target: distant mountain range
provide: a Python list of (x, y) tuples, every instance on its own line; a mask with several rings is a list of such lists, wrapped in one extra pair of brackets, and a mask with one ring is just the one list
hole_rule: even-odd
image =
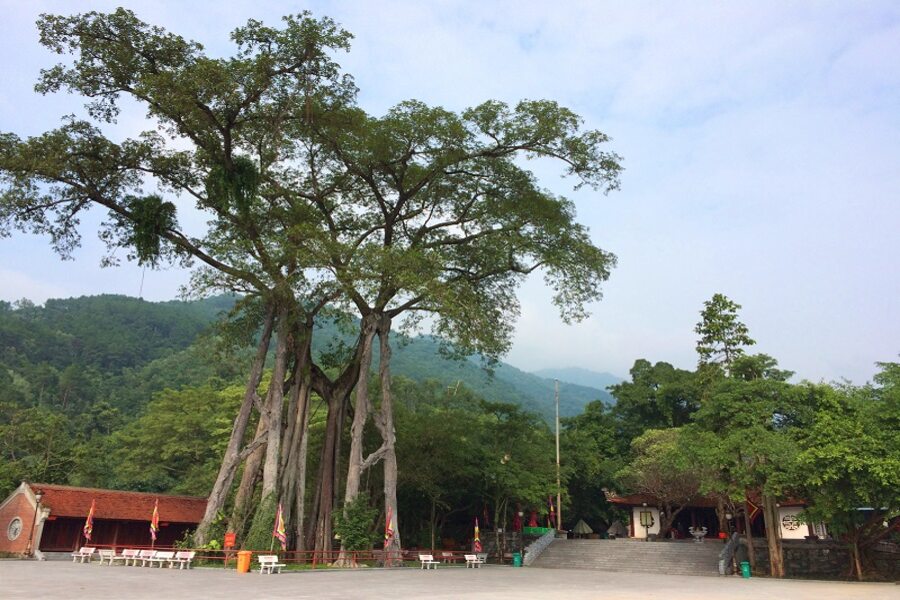
[(610, 386), (615, 385), (623, 381), (622, 378), (607, 372), (599, 372), (578, 367), (568, 367), (564, 368), (548, 368), (537, 370), (532, 373), (546, 379), (557, 379), (561, 382), (565, 382), (573, 384), (602, 390), (606, 390)]
[[(150, 302), (123, 296), (106, 295), (47, 301), (44, 306), (29, 305), (13, 307), (0, 302), (0, 366), (23, 381), (32, 380), (43, 365), (60, 370), (75, 366), (79, 372), (92, 372), (102, 384), (96, 395), (108, 397), (111, 403), (129, 412), (139, 411), (152, 395), (163, 388), (205, 384), (209, 377), (227, 377), (238, 365), (225, 365), (213, 359), (197, 346), (198, 337), (221, 313), (233, 306), (234, 298), (225, 296), (190, 302)], [(436, 380), (448, 386), (464, 385), (488, 401), (514, 403), (551, 421), (555, 413), (554, 379), (560, 379), (560, 416), (580, 415), (587, 403), (597, 400), (610, 404), (614, 401), (604, 387), (621, 380), (610, 374), (575, 368), (549, 369), (529, 373), (502, 362), (495, 366), (493, 376), (484, 369), (477, 358), (450, 360), (439, 354), (439, 341), (429, 336), (417, 336), (403, 340), (397, 335), (392, 361), (392, 372), (418, 381)], [(336, 337), (352, 343), (352, 334), (340, 332), (334, 323), (326, 322), (318, 325), (313, 346), (314, 352), (323, 352)]]
[[(553, 379), (533, 373), (526, 372), (503, 362), (497, 365), (492, 376), (485, 371), (476, 359), (459, 361), (444, 359), (438, 352), (438, 342), (427, 336), (418, 336), (395, 349), (392, 360), (392, 372), (417, 380), (435, 379), (449, 386), (460, 382), (488, 400), (502, 402), (515, 403), (532, 412), (538, 413), (548, 420), (552, 419), (555, 413), (555, 384)], [(560, 415), (564, 417), (580, 414), (588, 403), (598, 399), (610, 405), (615, 400), (602, 388), (579, 384), (560, 377)]]

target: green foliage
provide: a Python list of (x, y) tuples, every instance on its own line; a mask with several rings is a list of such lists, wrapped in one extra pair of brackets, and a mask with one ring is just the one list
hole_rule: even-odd
[(683, 506), (696, 498), (700, 490), (700, 476), (704, 467), (694, 462), (690, 453), (686, 452), (682, 440), (683, 430), (676, 428), (649, 430), (632, 440), (632, 449), (633, 459), (615, 475), (627, 491), (651, 495), (658, 499), (662, 504)]
[[(900, 435), (898, 425), (897, 399), (900, 392), (897, 363), (885, 363), (875, 381), (882, 385), (861, 387), (843, 386), (836, 389), (826, 386), (816, 386), (815, 392), (817, 403), (812, 425), (803, 431), (802, 450), (799, 454), (793, 476), (798, 488), (811, 503), (806, 512), (808, 519), (827, 523), (832, 533), (864, 547), (898, 529), (900, 525), (896, 520), (900, 515)], [(884, 522), (893, 523), (891, 528), (883, 527)], [(860, 511), (860, 507), (870, 507), (869, 511)]]
[(124, 243), (134, 248), (134, 254), (138, 264), (156, 266), (161, 254), (161, 241), (165, 233), (176, 229), (177, 225), (176, 216), (176, 206), (171, 202), (165, 201), (156, 194), (144, 197), (126, 196), (123, 201), (123, 210), (129, 214), (127, 218), (121, 217), (120, 228), (132, 230), (124, 238)]
[(738, 318), (737, 311), (742, 307), (721, 294), (715, 293), (711, 300), (705, 302), (700, 321), (695, 328), (695, 332), (700, 335), (696, 348), (700, 358), (700, 365), (713, 364), (722, 366), (727, 370), (735, 359), (743, 354), (745, 346), (755, 345), (755, 341), (749, 337), (749, 330)]
[(242, 548), (246, 550), (268, 550), (272, 547), (274, 526), (277, 510), (277, 500), (274, 494), (262, 499), (256, 509), (249, 530), (242, 544)]
[(563, 428), (561, 438), (561, 462), (567, 485), (569, 505), (563, 519), (574, 521), (578, 518), (582, 518), (597, 531), (617, 517), (616, 509), (603, 501), (603, 488), (615, 488), (615, 473), (622, 468), (626, 455), (619, 432), (622, 428), (608, 406), (598, 401), (587, 405), (583, 413), (572, 418), (563, 420)]
[(704, 474), (703, 488), (705, 492), (721, 493), (735, 500), (743, 500), (748, 489), (759, 490), (776, 497), (789, 489), (789, 474), (798, 452), (796, 434), (808, 420), (809, 398), (791, 385), (777, 379), (742, 380), (733, 378), (719, 378), (712, 386), (695, 416), (694, 423), (686, 429), (685, 441), (691, 446), (698, 464), (714, 468)]
[(667, 363), (659, 362), (654, 365), (644, 359), (638, 359), (630, 371), (632, 381), (625, 381), (610, 387), (610, 391), (617, 401), (612, 409), (622, 445), (619, 451), (626, 453), (631, 440), (638, 436), (646, 429), (675, 428), (688, 424), (698, 407), (701, 390), (694, 373), (676, 368)]
[(234, 158), (229, 166), (221, 165), (216, 165), (212, 167), (206, 181), (207, 201), (221, 211), (235, 210), (245, 214), (250, 210), (252, 202), (256, 199), (260, 183), (260, 175), (253, 161), (246, 157), (240, 156)]
[(368, 494), (362, 492), (353, 500), (344, 506), (342, 511), (337, 511), (334, 516), (334, 532), (340, 536), (342, 547), (350, 551), (363, 551), (370, 550), (378, 535), (375, 525), (375, 519), (378, 514), (378, 510), (370, 506)]
[(169, 492), (196, 495), (207, 495), (215, 478), (220, 458), (228, 441), (231, 425), (243, 395), (243, 389), (235, 386), (219, 391), (205, 385), (178, 391), (166, 390), (157, 395), (148, 405), (143, 415), (115, 433), (107, 442), (117, 466), (115, 470), (116, 484), (127, 489)]

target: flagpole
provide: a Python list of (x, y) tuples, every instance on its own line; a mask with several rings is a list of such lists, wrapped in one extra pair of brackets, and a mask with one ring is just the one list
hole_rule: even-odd
[(556, 461), (557, 483), (557, 496), (556, 529), (561, 531), (562, 521), (561, 498), (560, 452), (560, 428), (559, 405), (559, 379), (555, 380), (555, 396), (556, 416), (555, 420), (556, 438)]

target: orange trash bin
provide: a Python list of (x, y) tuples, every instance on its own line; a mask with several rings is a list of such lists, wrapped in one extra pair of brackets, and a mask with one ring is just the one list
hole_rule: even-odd
[(237, 573), (248, 573), (250, 570), (252, 555), (252, 551), (238, 551), (237, 554)]

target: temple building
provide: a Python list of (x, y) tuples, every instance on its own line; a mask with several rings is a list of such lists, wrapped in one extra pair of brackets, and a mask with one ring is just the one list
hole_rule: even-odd
[[(678, 512), (669, 530), (661, 534), (659, 529), (661, 504), (652, 496), (644, 494), (620, 495), (604, 489), (607, 501), (630, 512), (627, 524), (629, 537), (644, 539), (649, 536), (663, 536), (671, 538), (690, 538), (689, 532), (691, 528), (696, 529), (706, 528), (708, 537), (718, 537), (720, 533), (720, 523), (716, 511), (717, 502), (714, 498), (698, 497)], [(826, 537), (827, 533), (824, 524), (804, 524), (800, 516), (806, 504), (802, 499), (786, 498), (778, 503), (779, 531), (782, 539), (804, 539), (809, 536)], [(761, 510), (761, 500), (751, 493), (744, 505), (737, 507), (735, 514), (727, 512), (725, 516), (732, 530), (744, 534), (746, 527), (746, 521), (742, 511), (748, 511), (753, 537), (765, 537), (764, 517)]]
[(5, 529), (0, 536), (0, 552), (19, 554), (34, 554), (39, 557), (41, 552), (71, 551), (88, 544), (82, 532), (93, 502), (94, 508), (93, 527), (90, 546), (151, 547), (150, 522), (154, 508), (158, 502), (159, 530), (155, 545), (161, 547), (170, 547), (195, 528), (203, 517), (206, 505), (206, 497), (183, 496), (86, 488), (24, 482), (0, 504), (0, 525)]

